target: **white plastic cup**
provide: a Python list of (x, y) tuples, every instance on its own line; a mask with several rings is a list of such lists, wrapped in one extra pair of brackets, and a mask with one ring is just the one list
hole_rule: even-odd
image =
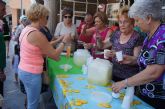
[(107, 52), (108, 52), (112, 51), (108, 49), (104, 49), (104, 59), (108, 59), (109, 57), (106, 56)]
[(118, 62), (123, 61), (123, 55), (122, 51), (118, 51), (117, 53), (116, 51), (116, 57)]
[(68, 65), (66, 63), (64, 66), (64, 71), (67, 72), (68, 70)]
[(120, 97), (120, 93), (118, 93), (112, 92), (112, 97), (115, 98), (119, 98)]

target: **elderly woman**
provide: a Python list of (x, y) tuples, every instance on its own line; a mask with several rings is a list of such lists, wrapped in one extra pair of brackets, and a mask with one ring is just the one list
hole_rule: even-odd
[[(140, 98), (141, 98), (148, 103), (153, 106), (157, 109), (164, 109), (165, 104), (165, 79), (163, 81), (163, 77), (165, 78), (165, 28), (165, 24), (161, 24), (160, 20), (161, 18), (161, 4), (160, 0), (136, 0), (134, 4), (131, 7), (129, 12), (130, 16), (134, 18), (135, 20), (136, 25), (140, 27), (142, 31), (148, 33), (148, 35), (145, 40), (139, 57), (138, 59), (138, 63), (140, 67), (141, 71), (137, 74), (120, 82), (114, 83), (112, 87), (113, 91), (118, 92), (122, 89), (128, 86), (139, 86), (140, 92)], [(126, 59), (129, 60), (129, 58)]]
[(94, 33), (92, 37), (91, 42), (89, 43), (84, 44), (84, 48), (88, 49), (92, 49), (92, 54), (94, 57), (98, 57), (103, 58), (103, 55), (101, 55), (97, 54), (97, 51), (103, 51), (103, 49), (100, 49), (96, 48), (97, 43), (97, 39), (103, 41), (104, 41), (106, 37), (107, 37), (111, 34), (110, 30), (107, 26), (107, 23), (108, 19), (105, 13), (101, 12), (98, 12), (94, 15), (95, 27), (88, 29), (85, 30), (84, 28), (84, 33), (89, 34)]
[(115, 53), (118, 51), (122, 51), (122, 52), (124, 56), (124, 60), (126, 57), (130, 57), (134, 60), (136, 60), (139, 54), (142, 44), (143, 41), (139, 34), (133, 29), (134, 27), (134, 20), (128, 17), (128, 13), (129, 9), (127, 6), (120, 8), (118, 15), (119, 29), (121, 29), (113, 33), (112, 36), (106, 39), (105, 43), (104, 41), (103, 44), (104, 48), (106, 48), (110, 46), (112, 46), (112, 50), (106, 53), (105, 55), (108, 57), (112, 57), (113, 69), (113, 75), (112, 79), (115, 81), (119, 81), (132, 76), (139, 72), (138, 66), (136, 62), (130, 62), (126, 60), (120, 62), (119, 63), (117, 59), (116, 61), (116, 57)]
[[(63, 18), (63, 22), (58, 23), (56, 28), (54, 36), (59, 39), (60, 38), (68, 36), (71, 36), (72, 40), (71, 41), (72, 43), (71, 44), (72, 48), (71, 48), (73, 52), (75, 49), (75, 42), (77, 39), (77, 35), (76, 24), (75, 26), (72, 22), (73, 13), (72, 9), (68, 8), (64, 8), (62, 14)], [(66, 50), (66, 49), (67, 48), (63, 49)]]
[(28, 103), (27, 109), (37, 109), (38, 104), (39, 102), (39, 98), (41, 90), (41, 74), (43, 71), (43, 61), (44, 63), (43, 57), (46, 56), (47, 56), (55, 60), (59, 60), (60, 53), (62, 52), (66, 43), (69, 42), (70, 38), (69, 36), (64, 37), (58, 48), (54, 49), (50, 44), (45, 36), (40, 31), (41, 27), (45, 26), (47, 24), (49, 12), (43, 5), (38, 4), (34, 4), (28, 9), (27, 14), (27, 16), (31, 23), (30, 25), (25, 27), (22, 32), (19, 39), (20, 43), (20, 62), (18, 68), (19, 68), (18, 75), (19, 73), (19, 77), (23, 83), (24, 84), (27, 95), (27, 99)]
[(78, 29), (79, 33), (80, 33), (79, 37), (79, 41), (82, 41), (86, 43), (90, 43), (92, 38), (93, 33), (89, 34), (84, 34), (83, 31), (84, 29), (88, 29), (94, 27), (93, 15), (91, 13), (87, 13), (84, 20), (83, 24), (80, 24), (79, 28)]
[(22, 15), (20, 18), (20, 25), (18, 25), (18, 27), (16, 29), (15, 33), (13, 37), (13, 40), (18, 41), (19, 39), (19, 37), (22, 31), (26, 26), (30, 24), (30, 22), (27, 17), (28, 16)]

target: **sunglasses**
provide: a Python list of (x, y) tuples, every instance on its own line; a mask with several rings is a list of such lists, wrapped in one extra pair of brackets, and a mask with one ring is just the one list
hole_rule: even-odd
[(71, 16), (64, 16), (65, 20), (67, 18), (71, 19), (73, 17)]
[(49, 16), (46, 16), (47, 21), (49, 18)]

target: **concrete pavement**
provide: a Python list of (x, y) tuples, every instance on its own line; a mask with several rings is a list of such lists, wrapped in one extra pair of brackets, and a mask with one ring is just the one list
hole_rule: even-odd
[[(5, 69), (5, 73), (7, 77), (5, 82), (4, 85), (4, 104), (2, 109), (25, 109), (24, 103), (25, 99), (25, 96), (20, 90), (19, 84), (15, 82), (14, 75), (14, 73), (12, 69), (12, 63), (11, 65), (12, 60), (13, 52), (14, 54), (13, 49), (14, 43), (10, 43), (9, 51), (10, 49), (9, 56), (11, 57), (7, 58), (7, 65)], [(57, 109), (55, 104), (54, 103), (53, 98), (50, 100), (49, 98), (52, 96), (50, 91), (42, 94), (41, 95), (40, 104), (39, 109)], [(46, 100), (49, 99), (49, 101)]]

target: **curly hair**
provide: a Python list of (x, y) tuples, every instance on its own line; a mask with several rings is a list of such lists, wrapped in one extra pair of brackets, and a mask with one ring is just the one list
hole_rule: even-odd
[(94, 19), (97, 17), (105, 24), (109, 23), (108, 22), (108, 18), (107, 15), (103, 12), (97, 12), (96, 14), (95, 12)]
[(29, 20), (33, 22), (35, 22), (39, 20), (40, 18), (48, 16), (49, 12), (49, 11), (44, 5), (38, 4), (32, 4), (28, 10), (27, 9), (27, 14), (26, 14)]
[(126, 6), (121, 7), (119, 10), (117, 17), (118, 20), (120, 16), (123, 15), (124, 15), (124, 16), (129, 18), (134, 25), (135, 20), (134, 22), (134, 19), (130, 18), (128, 14), (129, 12), (129, 6), (125, 5)]

